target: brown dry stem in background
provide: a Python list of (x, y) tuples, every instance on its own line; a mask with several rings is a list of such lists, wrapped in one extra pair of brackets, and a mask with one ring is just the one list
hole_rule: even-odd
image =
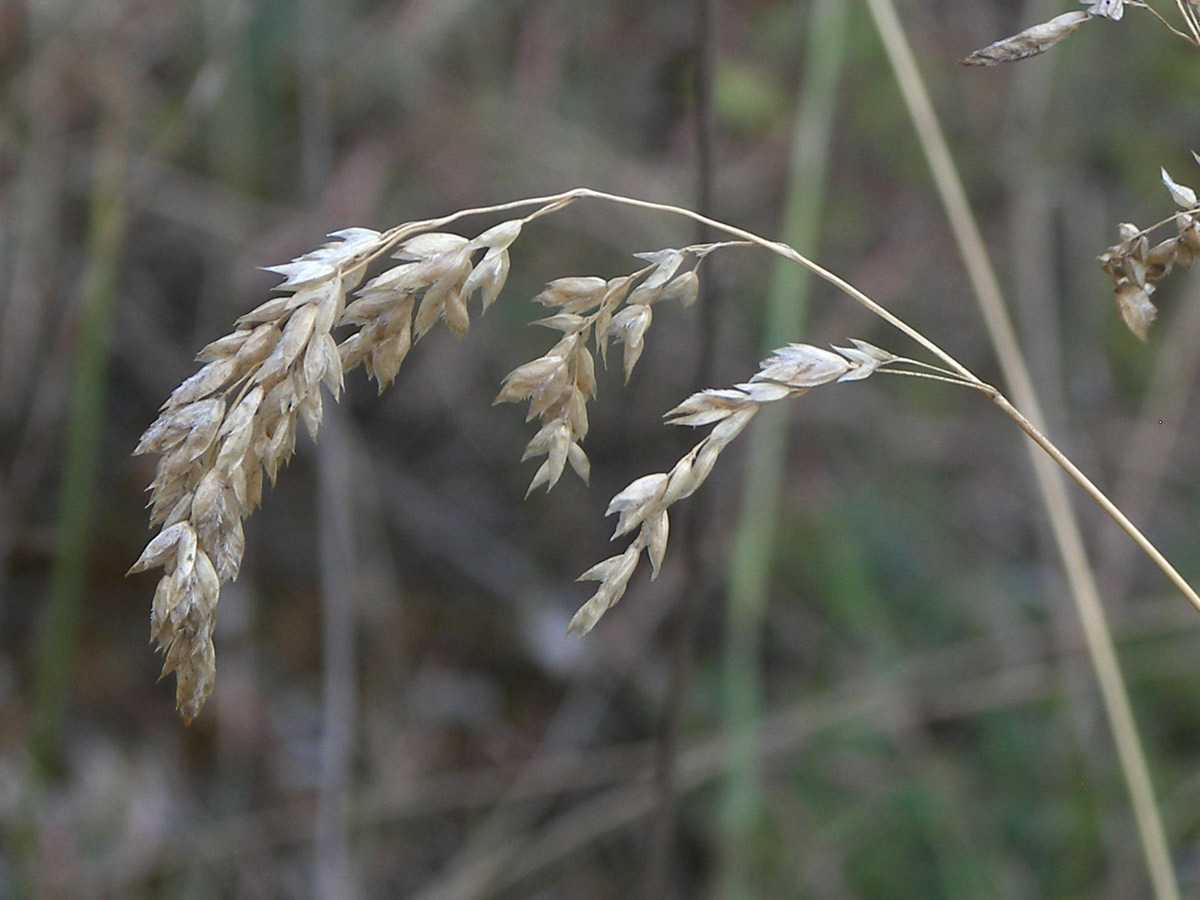
[[(242, 521), (261, 501), (264, 474), (273, 481), (294, 450), (299, 422), (315, 440), (322, 418), (322, 384), (337, 400), (345, 373), (362, 364), (383, 390), (395, 377), (412, 345), (441, 321), (460, 338), (470, 327), (468, 304), (478, 293), (483, 311), (497, 299), (509, 271), (508, 249), (527, 222), (584, 197), (683, 215), (703, 222), (739, 240), (637, 254), (647, 265), (618, 278), (568, 277), (551, 281), (534, 300), (556, 312), (536, 323), (564, 334), (548, 352), (506, 375), (496, 402), (529, 401), (528, 421), (537, 418), (541, 426), (525, 448), (523, 459), (545, 456), (528, 489), (556, 485), (568, 463), (585, 482), (591, 467), (580, 443), (588, 432), (587, 404), (596, 389), (594, 350), (606, 361), (610, 341), (620, 344), (626, 382), (641, 355), (656, 303), (674, 300), (688, 307), (697, 296), (699, 264), (714, 249), (752, 244), (803, 265), (909, 336), (938, 358), (944, 367), (903, 358), (861, 341), (831, 351), (796, 343), (777, 350), (749, 380), (726, 390), (700, 390), (665, 415), (671, 424), (714, 427), (670, 471), (640, 477), (613, 498), (607, 512), (619, 516), (614, 538), (638, 530), (628, 547), (579, 576), (601, 584), (570, 622), (569, 631), (583, 635), (622, 597), (644, 551), (656, 577), (666, 552), (670, 506), (700, 488), (722, 452), (764, 404), (798, 396), (823, 383), (862, 380), (878, 370), (929, 378), (976, 389), (988, 396), (1103, 506), (1199, 609), (1200, 597), (1118, 509), (993, 387), (983, 382), (929, 339), (848, 284), (792, 249), (687, 210), (579, 188), (560, 195), (459, 212), (437, 220), (409, 223), (383, 233), (359, 227), (336, 232), (331, 243), (270, 270), (286, 277), (279, 289), (287, 292), (239, 318), (234, 332), (209, 344), (197, 356), (204, 366), (174, 391), (134, 451), (160, 455), (150, 494), (151, 524), (161, 527), (129, 572), (163, 569), (152, 606), (151, 637), (166, 656), (162, 674), (177, 674), (176, 706), (186, 723), (199, 714), (215, 679), (214, 623), (221, 585), (237, 577), (244, 549)], [(524, 218), (506, 220), (471, 239), (439, 229), (461, 217), (538, 206)], [(358, 288), (370, 263), (390, 252), (398, 262)], [(332, 334), (339, 326), (353, 329), (339, 342)]]

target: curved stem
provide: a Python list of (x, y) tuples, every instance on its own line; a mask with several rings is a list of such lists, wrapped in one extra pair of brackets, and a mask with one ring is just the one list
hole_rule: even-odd
[(1145, 9), (1149, 12), (1170, 32), (1195, 46), (1200, 47), (1200, 35), (1195, 34), (1195, 27), (1186, 9), (1181, 0), (1177, 0), (1177, 4), (1189, 28), (1194, 33), (1190, 35), (1183, 32), (1171, 25), (1163, 15), (1147, 3), (1139, 2), (1128, 2), (1129, 6)]
[(577, 189), (570, 193), (576, 196), (608, 200), (627, 205), (684, 215), (794, 261), (837, 288), (931, 352), (967, 382), (988, 394), (996, 405), (1011, 419), (1074, 481), (1094, 500), (1172, 582), (1195, 608), (1200, 612), (1200, 596), (1149, 540), (1094, 483), (1005, 397), (995, 388), (983, 381), (955, 358), (916, 329), (847, 282), (801, 254), (789, 246), (768, 240), (740, 228), (706, 218), (692, 211), (664, 204), (627, 198), (588, 189)]
[(681, 215), (760, 247), (799, 264), (821, 279), (829, 283), (915, 341), (969, 381), (982, 384), (980, 379), (948, 353), (927, 337), (848, 282), (813, 261), (788, 245), (766, 239), (749, 231), (712, 219), (690, 210), (667, 204), (630, 198), (586, 188), (579, 188), (567, 193), (574, 196), (599, 199), (640, 208)]
[(1189, 602), (1200, 612), (1200, 596), (1154, 545), (1094, 483), (1017, 409), (1003, 394), (993, 388), (989, 392), (993, 402), (1011, 419), (1098, 504), (1176, 586)]
[(1095, 501), (1169, 579), (1195, 608), (1200, 612), (1200, 596), (1153, 544), (1095, 484), (1005, 397), (994, 387), (986, 383), (939, 345), (851, 284), (787, 245), (764, 238), (754, 233), (679, 206), (653, 201), (643, 200), (582, 187), (551, 195), (458, 211), (450, 215), (404, 226), (386, 233), (381, 240), (391, 246), (396, 241), (393, 235), (408, 234), (444, 226), (467, 216), (491, 214), (534, 205), (552, 207), (546, 211), (555, 211), (578, 199), (592, 199), (684, 217), (793, 261), (833, 286), (919, 344), (961, 377), (963, 382), (988, 394), (996, 405), (1011, 419), (1077, 484)]

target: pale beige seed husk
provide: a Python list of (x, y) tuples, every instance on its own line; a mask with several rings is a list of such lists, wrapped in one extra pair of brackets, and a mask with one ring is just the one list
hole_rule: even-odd
[[(330, 235), (337, 240), (290, 262), (267, 269), (285, 277), (281, 288), (292, 293), (269, 300), (238, 319), (233, 333), (208, 344), (198, 357), (205, 365), (175, 390), (135, 450), (161, 454), (151, 496), (152, 522), (163, 524), (130, 571), (163, 568), (152, 609), (152, 634), (165, 654), (164, 672), (177, 675), (177, 708), (186, 722), (196, 716), (211, 690), (215, 673), (215, 653), (211, 638), (220, 584), (236, 577), (244, 549), (242, 518), (261, 502), (263, 475), (273, 479), (294, 450), (298, 420), (315, 439), (322, 417), (322, 384), (337, 398), (347, 370), (364, 363), (381, 388), (394, 378), (412, 342), (440, 320), (460, 336), (470, 326), (465, 302), (477, 293), (485, 309), (497, 298), (509, 271), (507, 248), (521, 231), (522, 221), (513, 219), (487, 230), (474, 241), (449, 233), (429, 232), (409, 236), (394, 253), (402, 261), (371, 281), (347, 308), (344, 294), (362, 280), (367, 260), (377, 255), (385, 236), (369, 229), (351, 228)], [(569, 432), (586, 430), (586, 417), (567, 393), (559, 433), (548, 449), (552, 481), (569, 462), (586, 476), (587, 464)], [(362, 326), (339, 345), (329, 332), (337, 323)], [(478, 266), (472, 264), (471, 253), (484, 250)]]
[(989, 66), (1019, 60), (1042, 53), (1066, 39), (1092, 17), (1087, 11), (1075, 11), (1062, 14), (1046, 22), (1031, 27), (1011, 37), (1001, 40), (975, 51), (961, 61), (965, 65)]
[(713, 425), (708, 435), (679, 460), (669, 473), (656, 473), (636, 479), (612, 499), (605, 514), (619, 516), (613, 539), (638, 529), (638, 534), (622, 555), (611, 557), (588, 570), (579, 579), (601, 581), (596, 593), (582, 606), (569, 626), (569, 633), (584, 634), (622, 597), (643, 549), (650, 558), (652, 579), (661, 571), (669, 536), (669, 507), (694, 493), (709, 477), (722, 451), (742, 432), (763, 404), (802, 394), (813, 387), (841, 380), (860, 380), (897, 359), (893, 354), (865, 342), (853, 341), (852, 348), (828, 350), (798, 343), (779, 349), (760, 364), (760, 370), (750, 381), (728, 389), (709, 389), (695, 393), (666, 414), (669, 422), (696, 426)]

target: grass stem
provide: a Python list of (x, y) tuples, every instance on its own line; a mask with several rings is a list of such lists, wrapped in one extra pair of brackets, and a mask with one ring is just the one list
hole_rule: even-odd
[(991, 398), (1046, 454), (1031, 452), (1036, 478), (1069, 581), (1131, 799), (1155, 897), (1159, 900), (1177, 900), (1179, 892), (1149, 771), (1106, 616), (1076, 518), (1070, 505), (1061, 475), (1051, 464), (1052, 460), (1075, 481), (1126, 531), (1199, 610), (1200, 598), (1139, 531), (1043, 434), (1044, 425), (1036, 390), (1017, 341), (988, 255), (920, 72), (891, 0), (869, 0), (869, 5), (944, 206), (992, 342), (1007, 380), (1029, 419), (998, 392)]

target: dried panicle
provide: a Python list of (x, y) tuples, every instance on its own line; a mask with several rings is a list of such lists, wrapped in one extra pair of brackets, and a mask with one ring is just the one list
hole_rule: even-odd
[[(163, 675), (175, 672), (177, 708), (186, 723), (197, 715), (213, 687), (215, 672), (214, 626), (221, 585), (237, 578), (244, 551), (243, 519), (261, 502), (264, 477), (273, 481), (294, 450), (299, 422), (315, 440), (322, 420), (322, 384), (337, 400), (346, 372), (361, 364), (382, 388), (393, 380), (412, 344), (441, 322), (460, 337), (471, 325), (467, 303), (477, 294), (485, 311), (500, 293), (509, 270), (508, 249), (528, 220), (563, 205), (553, 201), (527, 217), (503, 222), (472, 239), (435, 229), (434, 223), (413, 223), (384, 233), (358, 228), (338, 232), (323, 247), (269, 270), (283, 275), (282, 294), (237, 319), (234, 332), (210, 343), (197, 356), (203, 367), (174, 390), (134, 451), (160, 454), (150, 498), (151, 523), (161, 528), (129, 571), (163, 570), (152, 603), (151, 636), (165, 655)], [(698, 296), (698, 266), (710, 251), (729, 244), (704, 244), (637, 255), (647, 265), (618, 278), (573, 277), (554, 280), (534, 299), (552, 311), (537, 323), (560, 334), (546, 354), (511, 371), (495, 402), (529, 401), (528, 419), (540, 422), (522, 458), (545, 457), (529, 488), (554, 487), (569, 464), (586, 483), (590, 464), (581, 444), (588, 431), (587, 402), (596, 394), (595, 350), (605, 359), (609, 342), (620, 345), (626, 382), (640, 358), (656, 304), (669, 300), (688, 307)], [(668, 509), (703, 485), (721, 453), (747, 425), (761, 406), (830, 382), (861, 379), (900, 359), (863, 341), (829, 351), (798, 343), (777, 350), (748, 381), (728, 389), (697, 392), (667, 414), (670, 423), (712, 428), (670, 471), (640, 478), (611, 500), (607, 513), (619, 515), (614, 536), (635, 535), (628, 548), (581, 575), (601, 586), (572, 620), (570, 631), (583, 634), (623, 595), (644, 551), (656, 577), (664, 560), (670, 529)], [(368, 264), (391, 250), (395, 263), (358, 288)], [(332, 336), (338, 326), (350, 329), (341, 341)]]
[(1129, 329), (1143, 341), (1147, 339), (1148, 329), (1157, 315), (1157, 308), (1150, 299), (1159, 281), (1168, 275), (1176, 263), (1189, 269), (1195, 256), (1200, 250), (1200, 202), (1194, 189), (1178, 183), (1163, 169), (1160, 176), (1171, 198), (1180, 209), (1173, 218), (1178, 233), (1151, 246), (1148, 234), (1152, 229), (1143, 230), (1132, 224), (1124, 223), (1118, 226), (1119, 241), (1099, 257), (1102, 266), (1114, 280), (1114, 298), (1123, 320)]
[(650, 559), (652, 579), (659, 575), (669, 535), (668, 507), (694, 493), (709, 476), (721, 452), (740, 434), (762, 404), (800, 395), (814, 387), (837, 381), (862, 380), (888, 364), (902, 361), (888, 352), (856, 339), (851, 348), (836, 348), (832, 351), (805, 344), (792, 344), (777, 350), (760, 365), (760, 370), (746, 382), (729, 389), (708, 389), (694, 394), (665, 414), (669, 424), (715, 427), (668, 472), (651, 474), (637, 479), (612, 499), (605, 515), (619, 515), (613, 539), (637, 530), (637, 535), (622, 553), (608, 558), (582, 574), (578, 579), (600, 581), (598, 589), (570, 621), (569, 633), (584, 635), (593, 628), (602, 615), (621, 599), (644, 550)]
[(568, 464), (586, 484), (590, 474), (590, 463), (580, 443), (588, 431), (587, 403), (596, 393), (594, 347), (606, 362), (609, 340), (623, 345), (623, 373), (627, 383), (643, 351), (645, 336), (653, 320), (653, 305), (663, 301), (676, 301), (686, 307), (695, 301), (699, 284), (696, 266), (718, 244), (681, 248), (635, 254), (650, 264), (632, 274), (608, 280), (597, 277), (564, 277), (551, 282), (533, 300), (557, 312), (534, 323), (562, 333), (563, 337), (544, 355), (509, 372), (494, 403), (530, 401), (527, 420), (538, 418), (541, 427), (526, 447), (521, 461), (545, 455), (529, 486), (528, 493), (545, 484), (548, 491), (556, 485)]
[(1079, 11), (1064, 13), (1046, 22), (1028, 28), (1015, 35), (993, 43), (972, 53), (961, 61), (963, 65), (980, 66), (990, 66), (1022, 59), (1042, 53), (1066, 39), (1093, 16), (1102, 16), (1119, 20), (1122, 10), (1120, 0), (1101, 0), (1086, 11)]
[(151, 490), (151, 523), (163, 526), (130, 571), (163, 570), (152, 608), (151, 635), (165, 655), (163, 675), (176, 672), (178, 710), (187, 723), (197, 714), (211, 690), (215, 674), (215, 654), (212, 638), (220, 584), (236, 579), (244, 550), (242, 520), (260, 502), (263, 471), (272, 476), (292, 452), (297, 419), (315, 434), (321, 418), (321, 383), (337, 395), (343, 370), (330, 331), (343, 312), (346, 285), (356, 279), (382, 236), (367, 229), (351, 229), (331, 235), (335, 240), (286, 264), (268, 269), (284, 276), (281, 288), (290, 294), (267, 302), (238, 321), (235, 332), (206, 346), (198, 356), (205, 365), (176, 389), (136, 447), (135, 454), (156, 453), (160, 456)]
[[(290, 262), (266, 269), (285, 277), (279, 289), (287, 292), (239, 318), (234, 332), (209, 344), (197, 356), (205, 365), (171, 394), (157, 420), (147, 429), (134, 452), (161, 455), (151, 490), (151, 523), (162, 527), (129, 572), (163, 569), (151, 614), (151, 636), (166, 656), (162, 674), (176, 673), (178, 711), (189, 724), (204, 704), (216, 676), (212, 637), (220, 585), (237, 577), (244, 549), (243, 519), (260, 503), (264, 474), (273, 481), (294, 450), (299, 421), (315, 440), (322, 418), (321, 384), (337, 399), (345, 372), (363, 363), (382, 388), (394, 378), (410, 346), (440, 320), (459, 336), (470, 326), (466, 302), (478, 292), (484, 310), (497, 298), (509, 270), (508, 247), (521, 232), (523, 220), (510, 220), (471, 239), (406, 225), (386, 235), (360, 227), (331, 234), (333, 241)], [(401, 262), (364, 285), (347, 306), (345, 294), (362, 280), (368, 262), (398, 242), (394, 257)], [(550, 456), (568, 459), (579, 469), (587, 463), (556, 444)], [(338, 325), (360, 327), (338, 344), (330, 332)], [(582, 414), (570, 407), (568, 417), (575, 429), (587, 430)]]

